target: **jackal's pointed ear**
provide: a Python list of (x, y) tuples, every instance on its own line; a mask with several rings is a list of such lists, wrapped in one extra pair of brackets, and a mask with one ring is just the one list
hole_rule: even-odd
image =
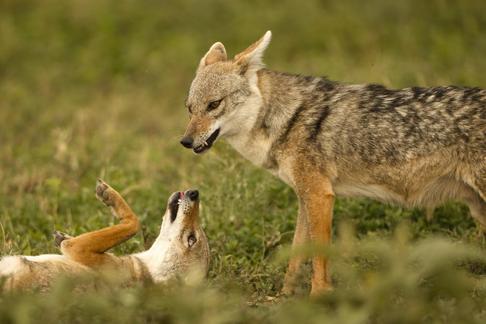
[(215, 42), (201, 60), (200, 63), (199, 68), (218, 62), (227, 60), (227, 56), (226, 51), (224, 45), (220, 42)]
[(267, 31), (261, 39), (251, 45), (246, 49), (242, 52), (236, 55), (234, 59), (235, 63), (241, 67), (241, 73), (244, 74), (251, 70), (257, 70), (264, 67), (263, 59), (263, 55), (271, 40), (272, 35), (271, 31)]

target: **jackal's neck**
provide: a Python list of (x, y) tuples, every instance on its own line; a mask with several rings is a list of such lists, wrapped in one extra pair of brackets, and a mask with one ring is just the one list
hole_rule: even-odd
[(287, 129), (291, 127), (297, 113), (302, 110), (312, 101), (312, 92), (323, 84), (332, 82), (322, 78), (295, 75), (273, 71), (266, 69), (260, 69), (252, 83), (252, 87), (256, 98), (252, 98), (252, 104), (245, 107), (248, 117), (239, 129), (238, 135), (228, 140), (231, 145), (241, 154), (256, 165), (264, 166), (268, 165), (269, 155)]
[(168, 255), (170, 251), (170, 241), (166, 239), (161, 235), (159, 236), (148, 250), (135, 254), (134, 256), (141, 260), (145, 265), (150, 274), (154, 281), (160, 281), (164, 279), (169, 276), (170, 262)]
[(296, 118), (295, 114), (304, 109), (315, 104), (313, 101), (318, 100), (320, 94), (326, 91), (325, 87), (330, 84), (334, 84), (334, 82), (319, 77), (296, 75), (287, 73), (272, 71), (267, 69), (263, 69), (258, 72), (258, 86), (262, 99), (262, 105), (259, 115), (259, 119), (254, 126), (255, 131), (259, 130), (269, 135), (269, 137), (276, 136)]

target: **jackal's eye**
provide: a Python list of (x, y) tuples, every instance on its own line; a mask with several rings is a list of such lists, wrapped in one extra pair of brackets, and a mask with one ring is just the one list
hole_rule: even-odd
[(221, 99), (219, 100), (213, 101), (209, 103), (207, 107), (207, 111), (210, 111), (215, 109), (218, 108), (223, 99)]
[(187, 240), (188, 242), (188, 246), (191, 247), (197, 242), (196, 234), (192, 233), (188, 236)]

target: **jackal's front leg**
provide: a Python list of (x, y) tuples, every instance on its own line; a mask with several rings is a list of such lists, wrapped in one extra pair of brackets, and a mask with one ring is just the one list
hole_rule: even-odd
[(126, 202), (114, 189), (101, 180), (98, 180), (96, 190), (96, 196), (105, 204), (110, 207), (112, 211), (120, 220), (119, 224), (91, 232), (86, 233), (73, 238), (62, 240), (61, 245), (61, 252), (76, 261), (84, 264), (90, 266), (102, 265), (106, 260), (107, 256), (104, 252), (121, 243), (127, 240), (137, 233), (140, 227), (138, 219)]
[[(301, 165), (298, 171), (294, 173), (296, 191), (307, 216), (307, 220), (310, 243), (318, 245), (325, 245), (330, 244), (331, 240), (332, 216), (334, 197), (331, 183), (329, 179), (311, 168), (304, 170)], [(312, 260), (313, 269), (311, 295), (317, 295), (332, 288), (328, 267), (328, 263), (325, 257), (321, 255), (316, 255)]]
[[(308, 223), (306, 209), (304, 206), (303, 201), (299, 198), (299, 210), (297, 218), (296, 225), (292, 245), (293, 250), (304, 245), (308, 240), (309, 233), (308, 232)], [(285, 295), (289, 295), (293, 294), (295, 289), (296, 281), (300, 274), (302, 263), (305, 259), (300, 255), (294, 255), (289, 261), (287, 271), (285, 275), (284, 284), (281, 292)]]
[(54, 243), (56, 247), (60, 247), (62, 242), (65, 240), (73, 238), (73, 237), (65, 233), (59, 231), (55, 231), (53, 234), (54, 239)]

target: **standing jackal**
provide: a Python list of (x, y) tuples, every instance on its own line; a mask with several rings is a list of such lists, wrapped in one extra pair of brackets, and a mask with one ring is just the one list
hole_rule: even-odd
[[(415, 87), (396, 90), (373, 84), (351, 85), (331, 81), (325, 78), (294, 75), (269, 70), (263, 67), (262, 56), (271, 39), (271, 33), (267, 32), (262, 38), (232, 59), (228, 59), (224, 45), (216, 42), (201, 60), (195, 77), (191, 85), (186, 103), (191, 119), (181, 143), (198, 154), (208, 149), (218, 137), (223, 137), (245, 158), (277, 175), (294, 189), (299, 199), (299, 211), (293, 245), (299, 245), (308, 241), (323, 244), (330, 243), (334, 195), (364, 196), (408, 206), (423, 206), (430, 209), (450, 199), (461, 200), (469, 206), (471, 214), (482, 226), (486, 225), (486, 90), (451, 86), (428, 88)], [(331, 287), (325, 257), (313, 257), (312, 295)], [(283, 293), (290, 293), (302, 259), (297, 257), (290, 261), (284, 284)]]

